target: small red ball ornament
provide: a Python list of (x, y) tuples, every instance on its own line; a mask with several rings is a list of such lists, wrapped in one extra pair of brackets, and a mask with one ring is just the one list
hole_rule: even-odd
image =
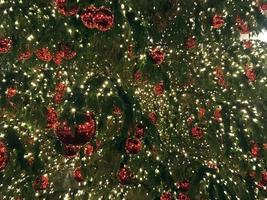
[(81, 19), (83, 23), (87, 28), (92, 29), (96, 27), (95, 22), (94, 24), (93, 19), (96, 9), (96, 7), (94, 6), (91, 6), (87, 7), (81, 15)]
[(178, 194), (178, 200), (190, 200), (190, 197), (188, 195), (181, 192)]
[(153, 90), (155, 95), (160, 96), (164, 94), (164, 85), (162, 80), (161, 82), (160, 82), (154, 86)]
[(140, 139), (140, 138), (144, 137), (144, 128), (141, 124), (137, 124), (139, 125), (136, 125), (135, 130), (135, 137)]
[(82, 171), (80, 167), (77, 167), (73, 172), (72, 176), (73, 176), (74, 179), (78, 182), (83, 182), (85, 179), (83, 175)]
[(95, 28), (103, 32), (110, 30), (112, 28), (114, 21), (114, 17), (110, 10), (104, 7), (101, 7), (95, 11), (93, 18), (93, 23), (95, 24)]
[(167, 192), (163, 192), (160, 197), (160, 200), (171, 200), (172, 198), (172, 197), (171, 193)]
[(6, 92), (6, 96), (9, 98), (11, 98), (15, 96), (17, 92), (16, 88), (12, 87), (11, 87), (7, 89)]
[(55, 129), (58, 123), (58, 115), (55, 109), (53, 108), (48, 108), (46, 115), (47, 124), (47, 128)]
[(188, 191), (190, 188), (190, 184), (188, 180), (183, 180), (177, 183), (178, 190), (179, 189), (180, 189), (184, 191)]
[(49, 181), (48, 177), (42, 175), (42, 176), (37, 177), (34, 181), (33, 184), (33, 188), (36, 190), (44, 190), (48, 187), (49, 183)]
[(136, 72), (135, 72), (134, 76), (134, 80), (137, 82), (141, 81), (142, 77), (142, 72), (138, 71)]
[(31, 55), (32, 57), (32, 52), (28, 50), (28, 51), (23, 52), (19, 53), (18, 60), (19, 61), (25, 61), (29, 59), (30, 59)]
[(219, 122), (220, 120), (221, 122), (221, 117), (222, 119), (221, 114), (221, 109), (222, 108), (218, 107), (214, 110), (213, 116), (215, 121)]
[(150, 112), (148, 115), (148, 117), (150, 121), (152, 124), (156, 124), (157, 122), (157, 114), (154, 112)]
[(8, 38), (0, 38), (0, 54), (8, 53), (11, 49), (12, 45), (12, 40)]
[(252, 82), (256, 80), (256, 75), (255, 71), (251, 68), (246, 68), (245, 70), (245, 74), (248, 79), (248, 80)]
[(189, 49), (195, 48), (197, 45), (196, 39), (192, 37), (189, 37), (186, 41), (186, 47)]
[(140, 152), (142, 147), (142, 142), (137, 138), (133, 139), (128, 139), (126, 140), (125, 149), (127, 153), (132, 154), (136, 154)]
[(129, 168), (125, 167), (122, 167), (118, 172), (118, 179), (121, 184), (127, 184), (131, 178), (132, 177), (132, 173)]
[(201, 127), (196, 126), (192, 128), (191, 131), (192, 136), (197, 139), (201, 139), (204, 135), (204, 133)]
[(45, 62), (50, 62), (52, 59), (53, 58), (52, 55), (47, 47), (46, 48), (42, 48), (37, 50), (35, 53), (36, 57), (41, 60)]
[(154, 64), (160, 65), (164, 60), (165, 56), (165, 54), (160, 48), (156, 47), (157, 48), (153, 48), (150, 52), (150, 56)]
[(93, 156), (94, 149), (93, 145), (89, 144), (87, 144), (84, 148), (84, 152), (85, 156), (90, 157), (92, 154)]
[(218, 15), (214, 15), (212, 19), (212, 24), (213, 28), (217, 29), (221, 28), (224, 24), (224, 20), (222, 16)]
[(0, 141), (0, 171), (4, 170), (6, 168), (8, 161), (8, 151), (6, 145), (5, 146), (4, 142)]
[(256, 143), (255, 142), (252, 146), (250, 151), (253, 157), (259, 157), (260, 153), (260, 148), (258, 144)]
[(95, 133), (96, 129), (96, 124), (94, 119), (90, 119), (83, 124), (81, 124), (76, 127), (75, 138), (77, 144), (84, 144), (90, 141), (93, 137)]

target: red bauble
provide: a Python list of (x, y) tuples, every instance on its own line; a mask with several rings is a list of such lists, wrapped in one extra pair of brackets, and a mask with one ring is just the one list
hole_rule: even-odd
[(73, 176), (74, 179), (78, 182), (83, 182), (85, 179), (82, 173), (82, 171), (80, 167), (77, 167), (73, 172), (72, 176)]
[(107, 31), (112, 28), (114, 21), (114, 17), (110, 10), (104, 7), (101, 7), (95, 11), (93, 18), (93, 23), (95, 24), (95, 28), (103, 32)]
[(205, 116), (206, 112), (205, 108), (199, 108), (198, 115), (201, 119), (202, 118)]
[(224, 25), (224, 21), (223, 17), (218, 15), (214, 15), (212, 19), (212, 24), (213, 28), (218, 29), (220, 28)]
[(186, 47), (189, 49), (195, 48), (197, 45), (196, 39), (192, 37), (189, 37), (186, 41)]
[(0, 54), (6, 53), (10, 51), (12, 46), (12, 40), (11, 40), (8, 38), (0, 38)]
[(192, 136), (197, 139), (201, 139), (204, 135), (204, 133), (201, 127), (196, 126), (192, 128), (191, 131)]
[(96, 7), (94, 6), (91, 6), (87, 7), (81, 15), (81, 19), (83, 23), (87, 28), (92, 29), (96, 27), (95, 22), (94, 24), (93, 19), (96, 9)]
[(237, 16), (236, 19), (236, 24), (240, 32), (243, 34), (249, 33), (249, 29), (248, 25), (241, 17)]
[(256, 79), (256, 74), (252, 68), (246, 68), (245, 70), (245, 74), (249, 81), (255, 81)]
[(144, 129), (142, 125), (141, 124), (137, 124), (139, 125), (136, 125), (135, 136), (136, 138), (140, 138), (144, 137)]
[(262, 182), (263, 180), (266, 184), (267, 182), (267, 172), (265, 171), (266, 172), (262, 172), (261, 176), (262, 178)]
[(19, 61), (23, 61), (27, 60), (32, 56), (32, 52), (28, 50), (29, 51), (22, 52), (19, 54), (18, 59)]
[(259, 157), (260, 153), (260, 148), (258, 144), (254, 143), (252, 146), (250, 151), (253, 157)]
[(64, 58), (64, 59), (69, 60), (73, 59), (76, 55), (77, 54), (76, 51), (72, 50), (69, 46), (65, 45), (62, 46), (60, 51)]
[(164, 85), (162, 81), (160, 82), (154, 86), (153, 90), (155, 95), (159, 96), (163, 95), (164, 91)]
[(68, 126), (66, 122), (62, 122), (64, 123), (59, 123), (59, 125), (58, 125), (56, 130), (56, 134), (59, 140), (64, 144), (69, 145), (67, 144), (71, 144), (75, 145), (76, 143), (75, 139), (72, 134), (72, 130), (71, 127)]
[(148, 115), (148, 117), (150, 121), (152, 124), (156, 124), (157, 122), (157, 114), (154, 112), (150, 112)]
[(65, 16), (71, 16), (76, 15), (78, 11), (78, 7), (74, 7), (69, 10), (67, 10), (66, 3), (67, 5), (67, 0), (55, 0), (55, 4), (59, 13)]
[(178, 188), (184, 191), (188, 191), (190, 188), (190, 184), (188, 180), (183, 180), (179, 182), (178, 181), (177, 186)]
[(84, 152), (85, 156), (89, 157), (89, 156), (93, 155), (94, 149), (93, 145), (89, 144), (87, 144), (84, 148)]
[(35, 53), (36, 57), (41, 60), (47, 62), (51, 61), (52, 59), (52, 55), (47, 47), (46, 48), (42, 48), (37, 50)]
[(247, 41), (246, 39), (243, 43), (243, 45), (245, 49), (249, 49), (253, 47), (253, 43), (249, 40)]
[(80, 149), (80, 147), (76, 145), (64, 145), (64, 155), (70, 157), (76, 156)]
[(67, 87), (63, 82), (59, 83), (55, 86), (55, 91), (59, 93), (61, 93), (65, 92), (65, 91)]
[(6, 146), (1, 140), (0, 142), (0, 171), (4, 170), (6, 168), (8, 161), (8, 151)]
[(160, 200), (171, 200), (172, 198), (172, 197), (171, 193), (167, 192), (163, 192), (160, 197)]
[(128, 183), (132, 176), (132, 174), (129, 168), (125, 167), (124, 167), (120, 168), (120, 169), (117, 176), (118, 176), (118, 179), (121, 184), (125, 184)]
[(49, 183), (49, 181), (48, 177), (42, 175), (42, 176), (37, 177), (34, 181), (33, 184), (33, 188), (36, 190), (44, 190), (48, 187)]
[(122, 115), (122, 110), (119, 108), (121, 107), (115, 106), (113, 110), (113, 114), (118, 116)]
[(61, 65), (63, 58), (64, 54), (60, 51), (56, 52), (56, 53), (53, 58), (54, 63), (58, 65)]
[(54, 128), (52, 129), (56, 128), (56, 127), (58, 120), (58, 115), (55, 109), (53, 108), (48, 108), (46, 115), (47, 125), (48, 128)]
[(62, 102), (63, 96), (62, 94), (58, 93), (56, 93), (53, 98), (55, 103), (58, 104), (60, 104)]
[(84, 124), (81, 124), (76, 127), (75, 140), (77, 144), (84, 144), (90, 141), (94, 136), (96, 129), (96, 124), (95, 120), (91, 118), (92, 119), (87, 120)]
[(260, 10), (262, 11), (266, 11), (267, 9), (267, 3), (262, 3), (260, 6)]
[(217, 107), (219, 108), (216, 108), (213, 114), (214, 120), (217, 121), (221, 121), (221, 108)]
[(180, 192), (178, 196), (178, 200), (190, 200), (190, 197), (187, 195), (181, 192)]
[(142, 147), (142, 142), (137, 138), (133, 139), (128, 139), (126, 140), (125, 149), (127, 153), (132, 154), (136, 154), (140, 152)]
[(141, 81), (142, 77), (142, 72), (138, 71), (136, 72), (135, 72), (134, 76), (134, 80), (138, 82)]
[(9, 98), (11, 98), (15, 96), (17, 92), (16, 88), (10, 87), (11, 88), (7, 88), (6, 92), (6, 96)]
[(165, 57), (165, 53), (159, 48), (153, 48), (150, 52), (150, 56), (154, 64), (158, 64), (158, 65), (162, 63), (163, 62)]

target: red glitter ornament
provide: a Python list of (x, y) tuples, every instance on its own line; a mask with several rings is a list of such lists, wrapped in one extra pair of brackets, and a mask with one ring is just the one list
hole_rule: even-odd
[(132, 176), (132, 174), (129, 168), (125, 167), (123, 167), (119, 169), (118, 173), (117, 177), (118, 175), (118, 179), (121, 184), (127, 184), (131, 178)]
[(201, 127), (196, 126), (192, 128), (191, 131), (192, 136), (197, 139), (201, 139), (204, 135), (204, 133)]
[(18, 61), (26, 61), (26, 60), (30, 59), (31, 55), (32, 57), (32, 52), (28, 50), (29, 51), (21, 52), (18, 57)]
[(51, 61), (53, 57), (52, 56), (52, 55), (47, 47), (46, 48), (42, 48), (37, 50), (35, 53), (36, 57), (41, 60), (47, 62)]
[(141, 81), (142, 77), (142, 72), (138, 71), (136, 72), (135, 72), (134, 76), (134, 80), (137, 82)]
[(101, 7), (95, 11), (93, 18), (93, 23), (95, 24), (95, 28), (103, 32), (110, 30), (112, 28), (114, 21), (114, 17), (110, 10), (109, 9), (104, 7)]
[(180, 189), (184, 191), (188, 191), (190, 188), (190, 184), (188, 180), (183, 180), (177, 183), (177, 188)]
[(256, 75), (255, 71), (251, 68), (246, 68), (245, 70), (245, 74), (249, 81), (255, 81), (256, 79)]
[(80, 167), (77, 167), (73, 172), (72, 176), (73, 176), (74, 179), (78, 182), (83, 182), (85, 179), (83, 175), (82, 171)]
[(122, 111), (120, 107), (116, 106), (115, 106), (113, 110), (113, 114), (118, 116), (122, 115)]
[(68, 46), (66, 45), (64, 45), (62, 46), (60, 51), (63, 56), (64, 59), (69, 60), (73, 59), (77, 54), (76, 51), (75, 51)]
[(192, 37), (189, 37), (186, 41), (186, 47), (189, 49), (195, 48), (197, 45), (196, 39)]
[(12, 44), (12, 40), (8, 38), (0, 38), (0, 54), (7, 53), (11, 50)]
[(137, 138), (133, 139), (127, 139), (125, 145), (125, 149), (127, 153), (132, 154), (136, 154), (140, 152), (142, 147), (142, 142)]
[(84, 148), (84, 152), (85, 156), (90, 157), (92, 154), (93, 156), (94, 149), (93, 145), (89, 144), (87, 144)]
[(141, 124), (137, 124), (139, 125), (136, 125), (135, 136), (136, 138), (140, 138), (144, 137), (144, 129), (142, 125)]
[(253, 44), (250, 40), (247, 41), (246, 39), (244, 42), (243, 40), (243, 45), (245, 49), (249, 49), (252, 48)]
[(55, 0), (55, 4), (57, 9), (59, 13), (65, 16), (71, 16), (76, 15), (78, 11), (78, 7), (76, 6), (68, 10), (66, 6), (67, 2), (67, 0)]
[(6, 92), (6, 96), (9, 98), (11, 98), (15, 96), (17, 92), (16, 88), (12, 87), (8, 88), (7, 88)]
[(163, 192), (160, 197), (160, 200), (171, 200), (172, 198), (172, 197), (171, 193), (167, 192)]
[(6, 168), (8, 161), (8, 151), (6, 146), (4, 142), (0, 141), (0, 171), (4, 170)]
[(188, 195), (181, 192), (178, 194), (178, 200), (190, 200), (190, 197)]
[(261, 11), (266, 11), (267, 9), (267, 3), (262, 3), (259, 8), (260, 8)]
[(213, 116), (215, 121), (221, 121), (221, 108), (217, 107), (214, 111)]
[(48, 177), (42, 175), (42, 176), (37, 177), (34, 181), (33, 184), (33, 188), (36, 190), (44, 190), (48, 187), (49, 183), (49, 181)]
[(57, 127), (58, 123), (58, 115), (55, 109), (53, 108), (48, 108), (46, 115), (47, 124), (47, 128), (55, 129)]
[(160, 96), (164, 94), (164, 85), (162, 80), (161, 82), (160, 82), (154, 86), (153, 90), (155, 95)]
[(148, 117), (150, 121), (152, 124), (156, 124), (157, 122), (157, 114), (154, 112), (150, 112), (148, 115)]
[(204, 117), (206, 113), (206, 109), (204, 108), (199, 108), (198, 114), (199, 118), (203, 118)]
[(94, 6), (91, 6), (87, 7), (81, 15), (81, 19), (83, 23), (87, 28), (91, 29), (96, 28), (96, 26), (93, 20), (94, 15), (96, 10), (96, 7)]
[(253, 157), (259, 157), (260, 153), (260, 148), (258, 144), (256, 143), (255, 142), (252, 146), (250, 151)]
[(154, 64), (160, 65), (164, 60), (165, 56), (165, 54), (160, 48), (156, 47), (157, 48), (153, 48), (150, 52), (150, 56)]
[(240, 32), (243, 34), (249, 33), (249, 27), (247, 23), (247, 22), (244, 21), (241, 17), (237, 16), (236, 19), (236, 24)]
[(218, 15), (214, 15), (212, 19), (212, 24), (213, 28), (217, 29), (221, 28), (224, 24), (224, 20), (222, 16)]

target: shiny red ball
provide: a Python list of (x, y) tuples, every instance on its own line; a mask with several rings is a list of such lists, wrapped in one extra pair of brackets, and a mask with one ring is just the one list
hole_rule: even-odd
[(129, 168), (125, 167), (124, 167), (120, 168), (120, 169), (118, 173), (118, 179), (121, 184), (125, 184), (128, 183), (132, 176), (132, 174)]
[(218, 29), (220, 28), (224, 25), (224, 21), (223, 17), (218, 15), (214, 15), (212, 19), (212, 24), (213, 28)]
[(78, 182), (83, 182), (85, 179), (83, 175), (82, 171), (80, 167), (79, 167), (74, 170), (72, 175), (74, 179)]
[(125, 149), (127, 153), (132, 154), (136, 154), (140, 152), (142, 147), (142, 142), (137, 138), (133, 139), (127, 139), (125, 146)]
[(188, 180), (183, 180), (177, 183), (178, 190), (179, 189), (180, 189), (184, 191), (188, 191), (190, 188), (190, 184)]
[(191, 131), (192, 136), (197, 139), (201, 139), (204, 135), (204, 133), (201, 127), (196, 126), (192, 128)]
[(0, 38), (0, 54), (7, 53), (11, 50), (12, 44), (12, 40), (8, 38)]
[(165, 53), (159, 48), (153, 48), (150, 52), (150, 56), (153, 62), (153, 63), (158, 65), (162, 63), (163, 62), (165, 57)]
[(164, 85), (162, 81), (160, 82), (154, 86), (153, 90), (155, 95), (160, 96), (164, 94)]
[(42, 175), (42, 176), (37, 177), (34, 181), (33, 184), (33, 188), (36, 190), (45, 190), (49, 185), (49, 181), (48, 177)]
[(172, 198), (172, 197), (171, 193), (167, 192), (163, 192), (160, 197), (160, 200), (171, 200)]
[(104, 7), (101, 7), (95, 11), (93, 18), (93, 23), (95, 24), (95, 28), (103, 32), (110, 30), (112, 28), (114, 21), (114, 17), (110, 10)]
[(52, 60), (52, 55), (48, 48), (46, 47), (47, 48), (42, 48), (37, 50), (36, 52), (35, 50), (35, 54), (37, 58), (43, 61), (48, 62)]

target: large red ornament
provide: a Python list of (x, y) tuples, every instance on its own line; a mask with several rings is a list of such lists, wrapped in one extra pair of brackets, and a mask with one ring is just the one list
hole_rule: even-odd
[(189, 49), (195, 48), (197, 45), (196, 39), (192, 37), (189, 37), (186, 41), (186, 47)]
[(93, 19), (96, 9), (96, 7), (94, 6), (91, 6), (87, 7), (81, 15), (81, 19), (83, 23), (87, 28), (92, 29), (96, 27), (95, 22), (94, 24)]
[(201, 139), (204, 135), (204, 133), (201, 127), (196, 126), (192, 128), (191, 131), (192, 136), (197, 139)]
[(137, 124), (139, 125), (136, 125), (135, 136), (136, 138), (140, 138), (144, 137), (144, 128), (141, 124)]
[(217, 29), (221, 28), (224, 24), (224, 20), (222, 16), (218, 15), (214, 15), (212, 19), (212, 24), (213, 28)]
[(48, 187), (49, 183), (49, 181), (48, 177), (42, 175), (42, 176), (37, 177), (34, 181), (33, 184), (33, 188), (36, 190), (44, 190)]
[(132, 154), (136, 154), (140, 152), (142, 147), (142, 142), (137, 138), (133, 139), (128, 139), (126, 140), (125, 149), (127, 153)]
[(76, 6), (72, 8), (69, 11), (66, 6), (67, 2), (67, 0), (55, 0), (55, 4), (57, 9), (59, 13), (65, 16), (71, 16), (76, 15), (78, 11), (78, 7), (76, 7)]
[(79, 167), (74, 170), (72, 175), (74, 179), (78, 182), (83, 182), (85, 179), (83, 175), (82, 171), (80, 167)]
[(32, 56), (32, 52), (28, 50), (24, 52), (21, 52), (18, 57), (19, 62), (20, 61), (24, 61), (27, 60)]
[(6, 53), (10, 51), (12, 46), (12, 40), (11, 40), (8, 38), (0, 38), (0, 54)]
[(160, 197), (160, 200), (171, 200), (172, 198), (172, 197), (171, 193), (167, 192), (163, 192)]
[(11, 98), (15, 96), (17, 92), (16, 88), (10, 87), (11, 88), (7, 88), (6, 92), (6, 96), (9, 98)]
[(188, 180), (183, 180), (177, 183), (178, 190), (179, 189), (180, 189), (184, 191), (188, 191), (190, 188), (190, 184)]
[(122, 167), (118, 172), (118, 179), (121, 184), (127, 184), (131, 178), (132, 177), (132, 173), (129, 168), (125, 167)]
[(154, 86), (153, 90), (155, 95), (160, 96), (164, 94), (164, 85), (162, 81), (160, 82)]
[(96, 10), (94, 14), (93, 21), (95, 25), (96, 26), (94, 27), (103, 32), (107, 31), (112, 28), (114, 21), (114, 17), (110, 10), (104, 7), (100, 7), (100, 8)]
[(46, 48), (42, 48), (37, 50), (36, 52), (35, 50), (35, 54), (37, 58), (43, 61), (48, 62), (52, 60), (52, 55), (47, 47)]
[(164, 60), (165, 56), (165, 54), (160, 48), (156, 47), (157, 48), (153, 48), (150, 52), (150, 56), (154, 64), (160, 65)]
[(256, 143), (255, 142), (252, 146), (250, 151), (253, 157), (259, 157), (260, 153), (260, 148), (258, 144)]
[(190, 200), (190, 197), (188, 195), (181, 192), (180, 192), (178, 196), (178, 200)]
[(114, 21), (114, 17), (110, 10), (104, 7), (97, 8), (94, 6), (88, 6), (81, 15), (81, 19), (83, 23), (87, 28), (92, 29), (96, 28), (97, 29), (104, 32), (109, 30), (112, 28)]
[(8, 151), (6, 146), (1, 140), (0, 142), (0, 171), (1, 171), (6, 168), (8, 161)]
[(76, 156), (80, 149), (80, 146), (74, 145), (64, 145), (64, 152), (65, 156), (71, 157)]
[(267, 3), (262, 3), (260, 6), (260, 10), (262, 11), (266, 11), (267, 9)]

